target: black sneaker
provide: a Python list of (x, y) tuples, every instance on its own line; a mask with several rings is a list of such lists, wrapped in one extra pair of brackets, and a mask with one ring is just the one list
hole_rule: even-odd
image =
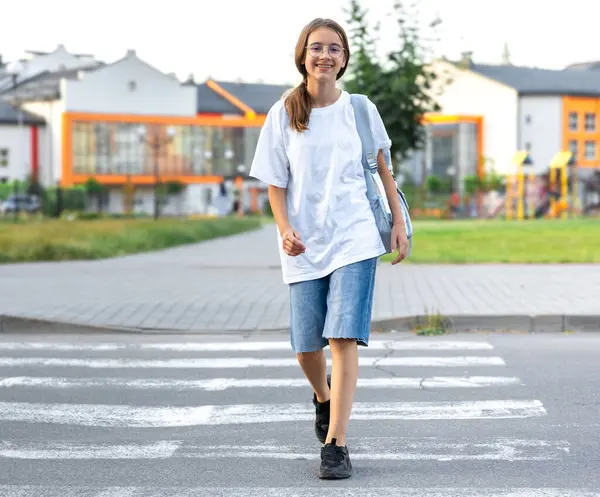
[(336, 445), (337, 440), (333, 438), (330, 444), (327, 444), (322, 447), (321, 452), (320, 479), (342, 479), (349, 478), (352, 474), (353, 471), (348, 450), (346, 446), (340, 447)]
[[(330, 400), (323, 403), (318, 402), (315, 394), (313, 394), (313, 404), (316, 410), (315, 431), (317, 438), (323, 445), (325, 442), (329, 427), (330, 417)], [(328, 374), (327, 379), (328, 386), (331, 388), (331, 378)]]

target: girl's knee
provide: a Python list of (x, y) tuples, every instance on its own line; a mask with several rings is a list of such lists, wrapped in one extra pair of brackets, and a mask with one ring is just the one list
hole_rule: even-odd
[(342, 349), (351, 348), (357, 346), (357, 340), (353, 338), (329, 338), (330, 349)]

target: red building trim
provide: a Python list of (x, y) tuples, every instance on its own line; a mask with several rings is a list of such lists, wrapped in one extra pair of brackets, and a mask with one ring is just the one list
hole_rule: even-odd
[(31, 172), (32, 180), (37, 180), (39, 176), (39, 126), (30, 126), (31, 147), (30, 154)]

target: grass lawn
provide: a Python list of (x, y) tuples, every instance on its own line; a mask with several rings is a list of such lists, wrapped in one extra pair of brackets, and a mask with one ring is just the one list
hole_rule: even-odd
[(21, 262), (108, 258), (122, 255), (161, 249), (183, 244), (198, 242), (221, 236), (230, 235), (258, 228), (261, 224), (261, 218), (239, 218), (203, 219), (198, 220), (180, 219), (160, 219), (156, 221), (151, 219), (89, 220), (47, 220), (18, 223), (0, 222), (0, 262)]
[[(413, 254), (404, 262), (425, 263), (581, 263), (600, 262), (600, 219), (580, 219), (576, 220), (547, 220), (509, 221), (500, 220), (414, 221)], [(388, 261), (393, 260), (393, 255), (386, 255), (381, 260)]]

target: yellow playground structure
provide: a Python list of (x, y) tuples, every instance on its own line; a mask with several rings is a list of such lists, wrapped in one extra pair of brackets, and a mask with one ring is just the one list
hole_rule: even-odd
[[(516, 219), (521, 220), (525, 218), (525, 170), (524, 166), (529, 166), (533, 164), (528, 152), (524, 151), (518, 151), (514, 156), (512, 162), (512, 173), (507, 174), (506, 183), (505, 208), (505, 215), (506, 219)], [(529, 184), (533, 184), (535, 177), (531, 172), (528, 178)], [(516, 215), (515, 217), (513, 207), (516, 202)]]
[[(536, 175), (530, 167), (533, 163), (528, 151), (517, 151), (512, 160), (512, 170), (506, 177), (505, 215), (506, 219), (531, 219), (544, 216), (554, 218), (560, 217), (566, 219), (570, 211), (579, 212), (581, 208), (577, 186), (577, 169), (575, 165), (575, 159), (570, 151), (559, 151), (553, 158), (549, 166), (546, 185), (548, 193), (548, 202), (536, 207), (531, 190), (537, 182)], [(569, 192), (569, 182), (573, 186)], [(571, 181), (568, 180), (571, 174)]]
[(573, 167), (572, 196), (572, 203), (569, 202), (569, 175), (568, 166), (573, 166), (575, 162), (573, 155), (570, 151), (563, 151), (556, 154), (550, 164), (550, 169), (548, 187), (550, 195), (549, 217), (555, 218), (559, 216), (564, 219), (568, 218), (569, 205), (571, 204), (576, 213), (580, 211), (579, 196), (577, 189), (578, 182), (576, 177), (577, 169)]

